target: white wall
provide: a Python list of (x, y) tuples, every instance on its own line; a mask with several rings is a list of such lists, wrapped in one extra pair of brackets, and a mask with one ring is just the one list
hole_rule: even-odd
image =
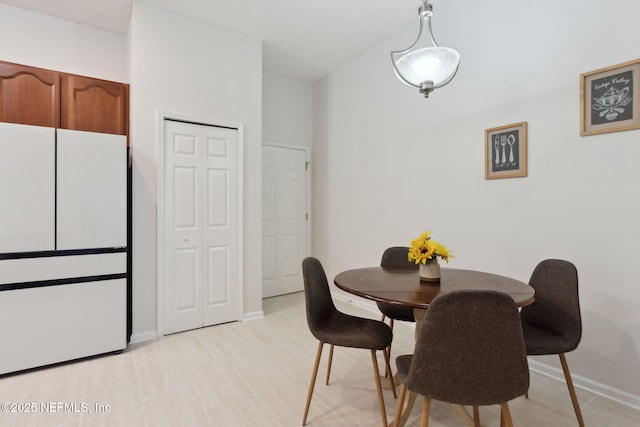
[(126, 40), (124, 36), (40, 14), (0, 4), (0, 37), (3, 41), (0, 45), (0, 60), (31, 66), (127, 83), (128, 79), (126, 64)]
[(129, 32), (129, 55), (131, 78), (131, 125), (134, 166), (133, 189), (133, 303), (133, 340), (153, 337), (157, 328), (156, 225), (158, 125), (157, 120), (158, 110), (210, 120), (221, 120), (243, 124), (244, 131), (244, 314), (261, 312), (261, 262), (250, 262), (261, 258), (261, 236), (261, 42), (241, 35), (228, 32), (196, 20), (138, 2), (134, 2)]
[[(434, 31), (439, 43), (459, 49), (462, 58), (458, 76), (446, 87), (435, 91), (428, 100), (396, 79), (390, 65), (389, 51), (407, 47), (414, 39), (418, 28), (411, 27), (313, 84), (315, 180), (315, 252), (331, 277), (345, 269), (378, 264), (384, 248), (404, 244), (427, 228), (456, 255), (450, 267), (484, 270), (527, 281), (535, 265), (544, 258), (563, 258), (574, 262), (579, 270), (584, 333), (580, 347), (568, 355), (570, 369), (578, 378), (577, 383), (640, 406), (640, 327), (637, 259), (640, 254), (640, 167), (640, 130), (585, 137), (579, 135), (579, 74), (640, 57), (638, 48), (640, 3), (628, 0), (604, 8), (596, 0), (556, 2), (514, 2), (507, 0), (480, 2), (452, 0), (435, 10)], [(484, 177), (484, 129), (527, 120), (529, 127), (529, 177), (487, 181)], [(537, 359), (555, 366), (557, 357)]]
[[(128, 37), (0, 4), (0, 35), (5, 42), (0, 47), (0, 60), (122, 82), (131, 83), (131, 129), (134, 160), (133, 323), (133, 339), (154, 338), (157, 326), (156, 261), (156, 118), (158, 109), (207, 119), (231, 121), (244, 125), (245, 146), (244, 259), (261, 259), (261, 245), (251, 244), (261, 238), (261, 42), (227, 32), (197, 21), (141, 4), (135, 3)], [(244, 311), (248, 314), (261, 312), (261, 263), (244, 263)]]
[(293, 79), (267, 72), (263, 72), (263, 93), (262, 106), (263, 128), (263, 141), (308, 146), (312, 146), (312, 85), (308, 82)]

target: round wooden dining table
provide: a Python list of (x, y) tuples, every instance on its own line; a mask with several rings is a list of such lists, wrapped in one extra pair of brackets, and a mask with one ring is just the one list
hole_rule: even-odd
[[(490, 290), (502, 292), (510, 296), (520, 308), (530, 304), (535, 300), (535, 290), (527, 284), (515, 279), (490, 273), (470, 270), (442, 268), (440, 282), (424, 282), (420, 281), (418, 269), (403, 267), (370, 267), (344, 271), (338, 274), (334, 280), (335, 285), (341, 290), (367, 299), (405, 307), (412, 307), (416, 324), (416, 338), (419, 332), (425, 313), (433, 299), (441, 294), (458, 290)], [(409, 417), (417, 395), (411, 391), (400, 420), (400, 426), (404, 426)], [(454, 410), (465, 424), (470, 427), (474, 427), (474, 420), (461, 405), (452, 405)], [(400, 384), (396, 379), (395, 384)]]
[(420, 282), (418, 269), (402, 267), (370, 267), (344, 271), (335, 277), (334, 282), (337, 287), (349, 293), (368, 299), (411, 308), (425, 310), (434, 298), (440, 294), (458, 290), (491, 290), (505, 293), (512, 297), (520, 308), (533, 302), (535, 293), (534, 289), (526, 283), (507, 277), (479, 271), (446, 268), (442, 268), (440, 282)]

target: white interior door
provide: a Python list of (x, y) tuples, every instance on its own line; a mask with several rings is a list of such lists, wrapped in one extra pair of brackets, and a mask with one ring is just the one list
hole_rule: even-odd
[(294, 148), (266, 145), (263, 148), (263, 297), (269, 297), (303, 290), (301, 262), (308, 253), (308, 193), (307, 150)]
[(238, 130), (165, 120), (164, 140), (164, 237), (164, 333), (171, 333), (240, 319), (242, 311), (241, 286), (238, 279), (238, 247), (239, 243), (238, 204)]

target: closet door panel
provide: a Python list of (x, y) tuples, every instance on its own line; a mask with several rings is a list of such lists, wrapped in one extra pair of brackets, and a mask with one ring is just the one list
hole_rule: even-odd
[(54, 250), (55, 237), (55, 130), (51, 128), (4, 123), (0, 124), (0, 253)]
[(91, 248), (126, 247), (126, 200), (127, 158), (125, 136), (57, 129), (57, 250)]

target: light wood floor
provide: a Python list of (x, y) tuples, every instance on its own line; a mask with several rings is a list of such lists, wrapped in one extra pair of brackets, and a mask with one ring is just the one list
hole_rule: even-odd
[[(126, 352), (0, 378), (0, 402), (36, 403), (37, 413), (0, 413), (0, 426), (68, 426), (169, 427), (226, 426), (294, 427), (300, 425), (317, 343), (307, 328), (303, 295), (300, 293), (264, 300), (265, 319), (227, 324), (171, 335), (154, 341), (131, 345)], [(336, 348), (330, 386), (324, 385), (328, 348), (324, 355), (307, 423), (311, 427), (380, 426), (379, 411), (368, 351)], [(529, 399), (519, 398), (510, 403), (515, 426), (565, 427), (577, 425), (565, 384), (532, 372)], [(640, 427), (640, 411), (582, 390), (577, 390), (586, 425), (593, 427)], [(434, 401), (431, 408), (430, 426), (459, 426), (460, 422), (448, 405)], [(413, 346), (413, 328), (402, 324), (396, 324), (393, 355), (411, 353)], [(499, 426), (499, 410), (498, 406), (481, 408), (482, 426)], [(336, 302), (339, 310), (376, 319), (376, 314), (363, 311), (349, 304)], [(396, 402), (388, 389), (384, 392), (389, 421), (394, 416)], [(419, 426), (420, 405), (416, 405), (408, 426)], [(42, 413), (42, 403), (60, 411)], [(109, 412), (96, 412), (96, 405), (109, 406)]]

